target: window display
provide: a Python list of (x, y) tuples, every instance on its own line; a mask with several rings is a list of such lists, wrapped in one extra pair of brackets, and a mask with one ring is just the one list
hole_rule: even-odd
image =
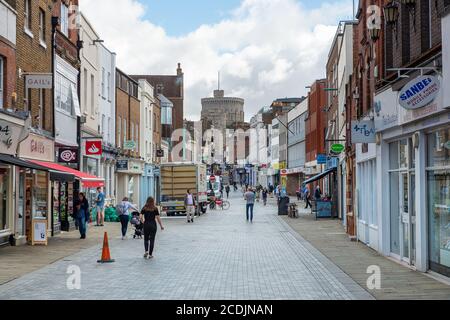
[(7, 217), (8, 211), (8, 197), (10, 193), (9, 190), (9, 185), (10, 169), (7, 167), (2, 167), (4, 166), (0, 167), (0, 197), (1, 195), (0, 204), (0, 230), (4, 230), (8, 228), (8, 215)]
[(43, 172), (37, 171), (34, 178), (33, 199), (33, 218), (48, 218), (48, 180), (47, 173)]
[(430, 269), (450, 277), (450, 150), (444, 146), (450, 139), (450, 129), (445, 129), (433, 133), (428, 136), (428, 153), (429, 157), (428, 162), (427, 176), (428, 182), (428, 201), (429, 221), (430, 265)]

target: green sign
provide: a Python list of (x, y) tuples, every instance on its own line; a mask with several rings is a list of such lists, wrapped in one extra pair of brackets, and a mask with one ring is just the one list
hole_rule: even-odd
[(331, 146), (331, 151), (336, 154), (340, 154), (341, 153), (345, 150), (345, 146), (341, 144), (335, 144)]
[(444, 146), (445, 148), (449, 150), (450, 150), (450, 140), (448, 141), (444, 144)]
[(125, 141), (124, 144), (124, 150), (134, 150), (136, 147), (136, 143), (137, 142), (129, 140), (131, 141)]

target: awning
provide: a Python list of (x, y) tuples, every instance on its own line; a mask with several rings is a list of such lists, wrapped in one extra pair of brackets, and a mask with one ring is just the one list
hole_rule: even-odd
[(26, 168), (42, 171), (49, 171), (47, 167), (36, 164), (31, 162), (32, 161), (27, 161), (13, 156), (4, 154), (0, 154), (0, 162), (8, 164)]
[(338, 168), (334, 167), (315, 176), (303, 182), (303, 185), (306, 185), (321, 179), (327, 176), (332, 173), (337, 171), (337, 169)]
[(58, 171), (70, 174), (74, 176), (82, 182), (82, 186), (86, 188), (95, 188), (104, 186), (104, 179), (94, 176), (88, 174), (71, 168), (60, 165), (56, 163), (44, 162), (34, 160), (30, 161), (38, 165), (46, 167), (51, 170)]

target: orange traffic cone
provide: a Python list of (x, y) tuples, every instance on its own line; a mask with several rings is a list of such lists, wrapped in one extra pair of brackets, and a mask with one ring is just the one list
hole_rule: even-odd
[(99, 263), (111, 263), (115, 261), (116, 260), (111, 259), (109, 247), (108, 241), (108, 237), (107, 232), (105, 232), (104, 237), (103, 245), (102, 254), (101, 260), (96, 261)]

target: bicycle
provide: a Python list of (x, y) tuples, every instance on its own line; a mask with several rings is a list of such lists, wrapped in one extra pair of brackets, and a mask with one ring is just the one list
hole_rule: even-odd
[(231, 205), (229, 201), (218, 199), (214, 201), (210, 201), (209, 205), (211, 210), (217, 210), (215, 209), (220, 208), (223, 210), (229, 210)]

